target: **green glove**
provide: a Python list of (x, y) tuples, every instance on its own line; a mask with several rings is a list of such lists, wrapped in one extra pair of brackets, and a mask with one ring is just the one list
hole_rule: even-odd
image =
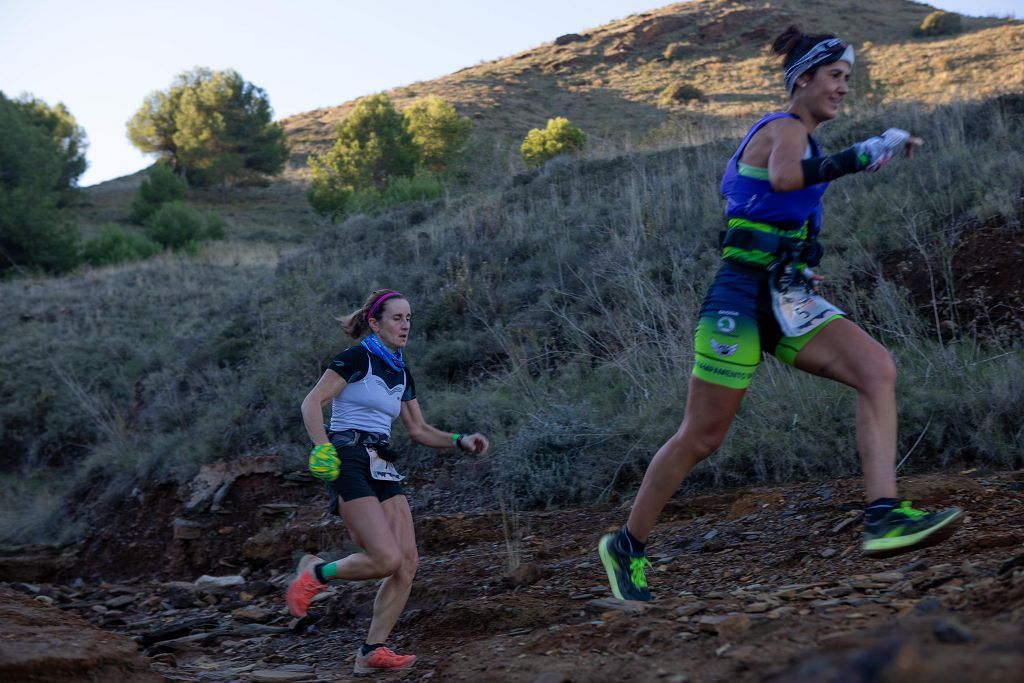
[(340, 462), (334, 445), (328, 442), (315, 446), (312, 450), (309, 457), (308, 466), (311, 473), (316, 477), (326, 481), (332, 481), (338, 478), (339, 474)]

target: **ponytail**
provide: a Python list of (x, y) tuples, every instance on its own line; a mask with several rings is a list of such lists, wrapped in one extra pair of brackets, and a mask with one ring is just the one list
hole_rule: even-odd
[(360, 308), (341, 318), (342, 327), (346, 334), (352, 338), (358, 340), (365, 336), (371, 330), (368, 321), (371, 317), (378, 319), (382, 316), (389, 302), (395, 299), (405, 298), (399, 292), (389, 289), (381, 289), (370, 292), (363, 304)]

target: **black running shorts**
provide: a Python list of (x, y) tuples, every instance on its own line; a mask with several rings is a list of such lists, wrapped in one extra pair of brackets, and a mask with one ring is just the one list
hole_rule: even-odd
[(370, 471), (370, 459), (365, 446), (359, 445), (335, 445), (340, 460), (339, 477), (333, 481), (327, 482), (329, 509), (332, 514), (339, 514), (338, 497), (346, 502), (359, 498), (373, 496), (382, 502), (394, 496), (403, 494), (401, 482), (377, 480), (372, 477)]

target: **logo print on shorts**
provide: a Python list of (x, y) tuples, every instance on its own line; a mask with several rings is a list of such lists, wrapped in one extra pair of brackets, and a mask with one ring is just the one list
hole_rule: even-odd
[(723, 344), (718, 342), (713, 338), (711, 338), (711, 345), (714, 351), (719, 355), (723, 357), (727, 357), (733, 355), (738, 349), (738, 343), (732, 344)]
[(723, 316), (718, 318), (716, 325), (718, 330), (723, 333), (728, 334), (734, 331), (736, 327), (736, 322), (734, 318), (729, 316)]

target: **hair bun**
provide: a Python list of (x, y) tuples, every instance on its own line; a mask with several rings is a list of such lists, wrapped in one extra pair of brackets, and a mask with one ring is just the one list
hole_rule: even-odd
[(797, 25), (792, 24), (787, 28), (772, 42), (772, 50), (774, 54), (785, 56), (789, 56), (805, 36)]

